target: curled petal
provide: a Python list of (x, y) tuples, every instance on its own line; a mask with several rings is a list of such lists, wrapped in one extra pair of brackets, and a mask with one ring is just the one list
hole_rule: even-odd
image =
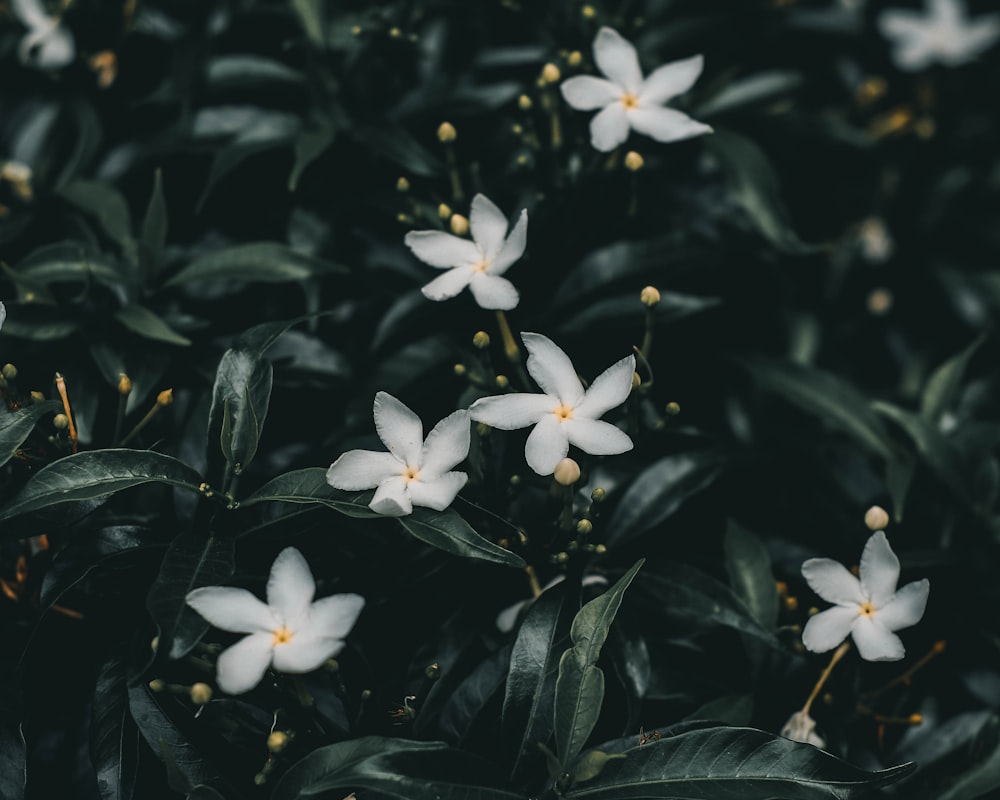
[(352, 450), (341, 455), (329, 468), (326, 474), (327, 483), (336, 488), (348, 491), (355, 491), (373, 488), (389, 478), (400, 473), (405, 465), (395, 456), (388, 452), (382, 452), (359, 450)]
[(640, 105), (645, 106), (653, 106), (660, 105), (672, 98), (684, 93), (692, 87), (702, 72), (704, 64), (703, 55), (697, 55), (689, 58), (668, 63), (655, 70), (644, 81), (640, 95)]
[(336, 638), (318, 637), (296, 634), (288, 643), (274, 645), (273, 654), (273, 668), (280, 672), (295, 674), (308, 673), (318, 668), (328, 659), (340, 652), (344, 645), (344, 641)]
[(188, 593), (185, 599), (187, 604), (212, 625), (223, 630), (236, 633), (254, 633), (273, 630), (277, 624), (277, 620), (269, 607), (247, 590), (228, 587), (212, 586), (195, 589)]
[(470, 225), (473, 238), (485, 260), (490, 261), (499, 253), (504, 241), (508, 226), (507, 219), (500, 209), (484, 195), (480, 193), (474, 196), (471, 204), (470, 219)]
[(860, 582), (841, 564), (828, 558), (814, 558), (804, 562), (801, 569), (803, 575), (815, 593), (828, 602), (851, 607), (857, 612), (857, 607), (866, 602), (866, 597), (862, 592)]
[(597, 419), (608, 411), (624, 403), (631, 391), (633, 376), (635, 372), (635, 357), (631, 355), (617, 362), (598, 376), (586, 391), (584, 398), (574, 411), (574, 420), (583, 417)]
[(452, 469), (467, 457), (470, 445), (470, 421), (469, 412), (464, 409), (454, 412), (437, 423), (428, 435), (423, 445), (419, 466), (422, 480), (432, 479)]
[(516, 224), (497, 255), (491, 261), (485, 272), (489, 275), (501, 275), (522, 256), (526, 247), (527, 213), (526, 209), (521, 212)]
[(565, 101), (573, 108), (582, 111), (595, 110), (621, 100), (623, 93), (623, 88), (605, 79), (589, 76), (576, 76), (563, 81), (560, 86), (560, 90)]
[(859, 616), (858, 609), (839, 606), (835, 606), (808, 619), (802, 635), (802, 640), (805, 647), (812, 652), (821, 653), (829, 651), (841, 644), (851, 632), (853, 624)]
[(633, 45), (614, 30), (608, 27), (602, 27), (596, 36), (593, 45), (594, 58), (598, 67), (605, 76), (629, 92), (638, 94), (642, 87), (642, 75), (636, 51)]
[(368, 507), (377, 513), (387, 516), (403, 516), (412, 513), (412, 503), (407, 492), (405, 479), (401, 476), (390, 479), (381, 484), (376, 491)]
[(419, 480), (411, 481), (408, 487), (409, 496), (413, 505), (427, 507), (437, 511), (442, 511), (452, 503), (459, 492), (465, 485), (468, 479), (467, 473), (459, 472), (448, 472), (429, 481)]
[(421, 261), (438, 268), (448, 268), (460, 266), (473, 266), (481, 260), (483, 256), (476, 244), (471, 241), (440, 231), (411, 231), (404, 237), (404, 242)]
[(320, 599), (312, 604), (307, 622), (300, 632), (305, 636), (321, 638), (345, 639), (353, 628), (365, 605), (365, 599), (359, 595), (351, 593), (342, 593)]
[(536, 423), (555, 409), (559, 403), (558, 399), (543, 394), (521, 393), (486, 397), (475, 401), (469, 409), (470, 415), (473, 420), (501, 430), (513, 430), (527, 427)]
[(876, 531), (867, 541), (861, 557), (859, 571), (861, 589), (866, 597), (870, 599), (875, 608), (879, 609), (888, 603), (895, 593), (900, 571), (899, 561), (891, 548), (883, 531)]
[(272, 565), (267, 586), (268, 605), (280, 616), (282, 623), (293, 631), (298, 629), (306, 620), (315, 591), (315, 582), (308, 564), (299, 550), (293, 547), (287, 547), (279, 553)]
[(380, 438), (394, 456), (408, 466), (418, 466), (423, 442), (423, 433), (421, 420), (405, 404), (386, 392), (381, 391), (376, 394), (373, 411), (376, 430)]
[(526, 441), (525, 454), (528, 465), (539, 475), (549, 475), (553, 473), (556, 466), (567, 455), (569, 448), (569, 442), (563, 429), (562, 424), (556, 416), (551, 414), (545, 416), (535, 426)]
[(694, 120), (684, 113), (669, 108), (659, 107), (648, 108), (640, 106), (627, 112), (628, 124), (637, 131), (649, 136), (657, 141), (666, 143), (690, 138), (712, 132), (712, 128), (708, 125)]
[(879, 622), (877, 618), (859, 616), (853, 624), (851, 633), (860, 656), (864, 659), (870, 661), (893, 661), (902, 659), (905, 654), (905, 649), (899, 637)]
[(526, 366), (530, 375), (547, 395), (558, 398), (559, 402), (573, 408), (577, 407), (584, 398), (584, 390), (571, 361), (564, 351), (548, 338), (540, 334), (522, 332), (521, 337), (529, 353)]
[(441, 301), (456, 296), (469, 285), (474, 275), (478, 274), (471, 265), (454, 268), (442, 274), (422, 287), (421, 291), (427, 298), (436, 301)]
[(247, 692), (259, 684), (271, 662), (273, 636), (272, 632), (251, 634), (219, 654), (217, 662), (217, 683), (224, 692), (233, 695)]
[(623, 453), (632, 449), (634, 445), (630, 437), (611, 423), (585, 418), (578, 419), (574, 417), (561, 423), (564, 434), (571, 444), (592, 455), (611, 455)]
[(519, 294), (516, 288), (510, 281), (497, 275), (492, 275), (485, 272), (476, 272), (471, 279), (469, 286), (475, 300), (481, 308), (492, 310), (510, 310), (517, 306), (519, 299)]
[(610, 152), (627, 140), (630, 128), (628, 114), (623, 104), (616, 102), (606, 107), (593, 118), (590, 123), (591, 143), (594, 148), (602, 152)]
[(929, 593), (929, 582), (926, 578), (905, 585), (883, 606), (877, 610), (875, 617), (877, 622), (889, 630), (894, 631), (906, 628), (916, 624), (923, 617)]

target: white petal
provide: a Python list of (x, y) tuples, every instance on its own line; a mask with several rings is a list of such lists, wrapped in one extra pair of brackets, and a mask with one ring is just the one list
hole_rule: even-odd
[(474, 196), (471, 204), (470, 219), (470, 226), (473, 238), (483, 256), (487, 261), (491, 260), (499, 253), (506, 235), (508, 224), (506, 217), (498, 207), (481, 193)]
[(411, 231), (404, 237), (404, 242), (419, 259), (432, 266), (442, 268), (461, 266), (472, 266), (482, 259), (482, 255), (474, 242), (444, 232), (436, 231)]
[(0, 329), (1, 329), (6, 319), (7, 313), (5, 305), (0, 301)]
[(35, 60), (38, 67), (42, 69), (57, 69), (71, 64), (74, 60), (76, 55), (74, 38), (71, 32), (60, 24), (52, 30), (42, 41)]
[(529, 435), (526, 442), (525, 453), (527, 463), (536, 473), (543, 476), (552, 474), (559, 461), (566, 457), (569, 447), (569, 442), (563, 430), (560, 420), (554, 415), (548, 414), (539, 421)]
[(624, 403), (631, 391), (633, 376), (635, 372), (635, 357), (630, 355), (617, 362), (603, 372), (592, 382), (580, 404), (574, 410), (574, 419), (587, 418), (597, 419), (609, 410)]
[(441, 301), (456, 296), (468, 286), (474, 275), (478, 274), (472, 266), (463, 266), (454, 268), (444, 273), (422, 287), (421, 291), (427, 298), (436, 301)]
[(453, 468), (467, 457), (470, 446), (470, 422), (469, 411), (459, 409), (437, 423), (428, 435), (423, 445), (419, 463), (421, 481), (439, 476)]
[(512, 630), (517, 622), (519, 615), (531, 602), (530, 600), (524, 600), (513, 604), (502, 611), (497, 616), (495, 622), (497, 629), (503, 633), (506, 633)]
[(916, 38), (921, 38), (927, 23), (923, 15), (912, 11), (896, 9), (887, 9), (880, 14), (877, 20), (877, 26), (880, 32), (886, 37), (901, 40), (910, 40)]
[(409, 496), (413, 505), (427, 507), (437, 511), (442, 511), (452, 503), (459, 492), (465, 485), (468, 479), (467, 473), (459, 472), (448, 472), (429, 481), (419, 480), (411, 481), (408, 487)]
[(647, 108), (640, 106), (627, 112), (627, 122), (634, 129), (660, 142), (670, 142), (682, 140), (712, 132), (712, 128), (708, 125), (694, 120), (685, 114), (670, 108), (658, 107)]
[(703, 71), (704, 61), (702, 54), (685, 59), (671, 62), (658, 68), (647, 77), (639, 94), (641, 106), (652, 106), (661, 105), (668, 100), (689, 90), (694, 84)]
[(552, 413), (559, 403), (558, 399), (542, 394), (520, 393), (487, 397), (475, 401), (469, 409), (470, 415), (473, 420), (501, 430), (515, 430), (535, 424), (545, 416)]
[(860, 656), (864, 659), (870, 661), (891, 661), (903, 659), (905, 650), (899, 637), (881, 624), (875, 619), (862, 615), (855, 620), (851, 633)]
[(842, 564), (827, 558), (812, 558), (803, 563), (801, 570), (803, 575), (815, 593), (828, 602), (855, 607), (859, 606), (865, 602), (866, 598), (862, 592), (860, 582)]
[(326, 475), (327, 482), (335, 488), (348, 491), (355, 491), (373, 488), (394, 475), (400, 474), (405, 465), (395, 456), (388, 452), (382, 452), (359, 450), (352, 450), (341, 455), (329, 468)]
[(379, 391), (375, 398), (373, 412), (377, 433), (390, 452), (408, 466), (418, 466), (423, 442), (423, 432), (421, 420), (404, 404), (396, 398), (384, 391)]
[(965, 28), (961, 43), (966, 60), (971, 60), (994, 45), (1000, 38), (1000, 15), (993, 14), (979, 17), (969, 22)]
[(600, 152), (610, 152), (627, 140), (630, 130), (627, 112), (623, 104), (616, 102), (606, 107), (593, 118), (590, 123), (591, 141), (592, 146)]
[(584, 399), (584, 390), (571, 361), (564, 351), (547, 337), (534, 333), (521, 332), (521, 337), (529, 353), (526, 366), (530, 375), (547, 395), (555, 397), (563, 404), (575, 408)]
[(574, 417), (561, 423), (564, 434), (571, 444), (592, 455), (612, 455), (627, 452), (633, 448), (633, 443), (630, 437), (611, 423), (585, 418), (578, 419)]
[(400, 476), (391, 478), (380, 485), (368, 506), (375, 512), (387, 516), (403, 516), (412, 513), (412, 504), (408, 495), (404, 478)]
[(937, 52), (930, 46), (923, 42), (911, 42), (904, 45), (899, 45), (893, 52), (893, 59), (899, 69), (913, 72), (923, 70), (937, 60)]
[(33, 30), (44, 29), (56, 24), (56, 20), (47, 14), (40, 0), (12, 0), (11, 5), (14, 15), (27, 27)]
[(315, 593), (315, 582), (308, 563), (299, 550), (293, 547), (287, 547), (279, 553), (272, 565), (267, 587), (268, 606), (279, 616), (284, 625), (294, 631), (300, 627), (306, 619)]
[(622, 88), (608, 80), (591, 76), (575, 76), (562, 82), (560, 89), (564, 99), (574, 109), (585, 111), (603, 108), (612, 103), (620, 101), (624, 93)]
[(234, 695), (249, 691), (259, 684), (271, 662), (273, 636), (272, 632), (251, 634), (219, 654), (217, 662), (217, 681), (219, 688), (228, 694)]
[(863, 594), (870, 599), (876, 609), (883, 608), (895, 593), (900, 571), (899, 561), (891, 549), (883, 531), (876, 531), (867, 541), (861, 557), (859, 571), (860, 583)]
[(516, 288), (510, 281), (502, 277), (481, 272), (476, 272), (472, 277), (469, 287), (476, 301), (481, 308), (492, 310), (510, 310), (517, 306), (519, 299), (519, 294)]
[(877, 622), (889, 630), (894, 631), (906, 628), (916, 624), (923, 616), (929, 593), (929, 583), (928, 579), (924, 579), (904, 585), (883, 607), (877, 609), (875, 616)]
[(831, 650), (843, 642), (851, 632), (853, 624), (859, 616), (858, 608), (849, 608), (841, 606), (836, 606), (809, 618), (803, 631), (802, 640), (805, 647), (812, 652), (821, 653)]
[(296, 633), (318, 638), (345, 639), (353, 628), (365, 605), (365, 598), (353, 593), (342, 593), (320, 599), (312, 604), (306, 626)]
[(187, 594), (185, 602), (212, 625), (226, 631), (238, 633), (253, 633), (273, 630), (278, 622), (269, 607), (246, 589), (213, 586), (195, 589)]
[(638, 94), (642, 86), (642, 74), (634, 46), (614, 30), (608, 27), (602, 27), (596, 36), (593, 45), (594, 58), (598, 67), (605, 76), (629, 92)]
[(526, 208), (521, 213), (515, 226), (505, 241), (499, 253), (491, 261), (485, 272), (490, 275), (501, 275), (522, 256), (526, 247), (526, 238), (528, 218)]
[(344, 641), (336, 638), (316, 637), (296, 634), (288, 643), (274, 645), (272, 666), (276, 671), (294, 674), (302, 674), (310, 672), (318, 668), (328, 659), (340, 652), (344, 645)]

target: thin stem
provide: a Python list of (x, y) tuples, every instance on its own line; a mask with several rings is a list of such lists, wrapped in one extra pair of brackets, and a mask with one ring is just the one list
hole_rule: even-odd
[(446, 157), (451, 183), (453, 201), (457, 204), (462, 202), (464, 198), (464, 193), (459, 172), (454, 150), (450, 142), (445, 144)]
[(829, 663), (820, 676), (811, 693), (800, 711), (804, 714), (808, 714), (809, 710), (832, 671), (836, 665), (850, 649), (850, 642), (844, 642), (834, 653)]
[(500, 310), (496, 310), (496, 316), (504, 346), (504, 352), (509, 362), (515, 367), (518, 377), (522, 384), (523, 388), (527, 389), (530, 385), (529, 379), (524, 369), (521, 359), (521, 351), (513, 335), (504, 311)]
[(946, 642), (942, 640), (935, 643), (929, 652), (920, 658), (912, 667), (883, 686), (877, 689), (861, 694), (860, 697), (866, 701), (870, 701), (875, 699), (896, 686), (902, 684), (909, 684), (914, 674), (929, 662), (944, 651), (946, 647)]
[(71, 449), (72, 453), (78, 453), (78, 438), (68, 395), (63, 376), (58, 371), (55, 375), (56, 386), (63, 404), (65, 414), (68, 420), (68, 427), (71, 444)]
[(123, 439), (119, 441), (118, 446), (124, 446), (142, 431), (152, 420), (156, 416), (160, 409), (160, 405), (155, 402), (153, 406), (139, 422)]
[(533, 597), (536, 598), (540, 596), (542, 592), (541, 587), (534, 569), (531, 565), (525, 566), (525, 572), (528, 578)]

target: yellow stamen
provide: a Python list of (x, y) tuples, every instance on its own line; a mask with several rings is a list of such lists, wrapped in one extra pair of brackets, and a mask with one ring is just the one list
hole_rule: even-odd
[(489, 266), (489, 260), (484, 259), (475, 264), (473, 268), (475, 272), (485, 272)]
[(629, 110), (636, 108), (639, 102), (639, 98), (634, 94), (630, 92), (626, 92), (622, 97), (621, 101), (625, 108)]
[(861, 615), (868, 617), (874, 616), (876, 610), (870, 601), (861, 604), (859, 611)]
[(273, 632), (273, 636), (272, 645), (275, 646), (289, 643), (294, 635), (287, 627), (283, 626)]
[(563, 421), (571, 419), (573, 415), (573, 408), (565, 405), (559, 405), (553, 412), (561, 422)]
[(402, 474), (402, 475), (407, 483), (414, 480), (418, 479), (420, 472), (418, 468), (412, 467), (407, 467)]

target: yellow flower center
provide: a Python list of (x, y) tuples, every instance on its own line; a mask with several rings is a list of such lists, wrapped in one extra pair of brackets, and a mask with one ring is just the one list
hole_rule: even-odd
[(294, 635), (287, 627), (283, 626), (273, 632), (273, 636), (272, 645), (275, 646), (285, 644), (291, 641)]
[(859, 610), (860, 615), (870, 618), (874, 616), (876, 610), (870, 601), (866, 601), (866, 602), (860, 605)]
[(638, 96), (630, 92), (626, 92), (622, 97), (621, 101), (627, 111), (635, 108), (639, 105), (639, 100)]
[(473, 269), (477, 272), (485, 272), (489, 265), (489, 260), (483, 259), (474, 265)]
[(565, 405), (559, 405), (553, 412), (561, 422), (571, 419), (573, 415), (573, 408)]
[(403, 472), (402, 475), (404, 478), (405, 482), (409, 483), (410, 481), (417, 480), (419, 477), (420, 472), (418, 468), (408, 466)]

